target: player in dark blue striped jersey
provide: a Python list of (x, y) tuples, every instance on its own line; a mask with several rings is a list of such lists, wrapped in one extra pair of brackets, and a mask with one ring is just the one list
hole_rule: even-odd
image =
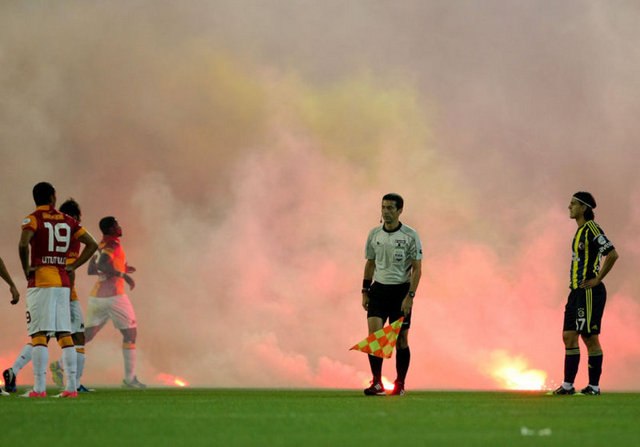
[[(595, 200), (590, 193), (582, 191), (573, 195), (569, 207), (570, 217), (576, 220), (578, 227), (572, 243), (573, 254), (570, 273), (570, 292), (565, 309), (563, 333), (565, 348), (564, 380), (562, 385), (555, 390), (553, 394), (569, 395), (575, 394), (574, 381), (577, 374), (580, 358), (579, 340), (580, 335), (587, 348), (589, 359), (589, 384), (580, 393), (587, 395), (600, 395), (599, 381), (602, 370), (603, 353), (599, 340), (601, 321), (606, 301), (606, 289), (602, 281), (609, 272), (618, 258), (618, 254), (613, 245), (608, 239), (599, 225), (595, 223), (593, 210), (596, 206)], [(605, 261), (600, 265), (602, 256)]]

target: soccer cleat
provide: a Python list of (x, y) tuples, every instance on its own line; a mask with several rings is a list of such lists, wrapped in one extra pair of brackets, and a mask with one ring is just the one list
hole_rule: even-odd
[(9, 396), (10, 394), (2, 389), (1, 387), (0, 389), (0, 396)]
[(12, 368), (9, 368), (3, 371), (3, 377), (5, 385), (4, 388), (6, 392), (12, 393), (17, 391), (16, 380), (16, 376)]
[(46, 391), (39, 393), (33, 390), (30, 390), (30, 391), (23, 393), (25, 394), (20, 395), (20, 397), (25, 398), (43, 397), (47, 397)]
[(70, 392), (66, 391), (63, 391), (63, 392), (53, 397), (58, 398), (77, 398), (78, 396), (78, 395), (77, 391)]
[(94, 389), (89, 389), (85, 387), (85, 386), (81, 384), (77, 389), (77, 392), (93, 392), (96, 390)]
[(592, 395), (590, 396), (601, 395), (600, 390), (596, 390), (589, 385), (588, 386), (581, 390), (580, 393), (580, 394), (585, 395)]
[(125, 379), (124, 378), (120, 387), (124, 388), (145, 389), (147, 386), (139, 381), (135, 375), (132, 380), (130, 382)]
[(59, 387), (63, 387), (63, 370), (60, 366), (59, 362), (57, 361), (53, 361), (55, 362), (51, 362), (49, 366), (52, 374), (52, 378), (55, 384)]
[(380, 381), (373, 381), (370, 383), (372, 383), (370, 387), (365, 389), (364, 394), (368, 396), (382, 396), (386, 395), (386, 393), (384, 387)]
[(402, 396), (406, 394), (403, 383), (395, 380), (394, 384), (394, 388), (390, 393), (390, 395), (393, 395)]
[(575, 393), (575, 388), (573, 387), (569, 389), (565, 389), (565, 388), (561, 386), (552, 392), (553, 395), (574, 395)]

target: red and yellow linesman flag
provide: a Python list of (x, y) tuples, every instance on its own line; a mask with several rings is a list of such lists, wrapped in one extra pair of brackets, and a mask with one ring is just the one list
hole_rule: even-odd
[(404, 317), (401, 317), (400, 319), (385, 327), (369, 335), (367, 338), (350, 348), (350, 350), (357, 350), (382, 358), (390, 358), (397, 341), (397, 338), (401, 328)]

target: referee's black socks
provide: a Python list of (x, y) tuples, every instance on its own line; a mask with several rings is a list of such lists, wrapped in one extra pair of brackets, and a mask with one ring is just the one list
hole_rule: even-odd
[(383, 358), (371, 355), (368, 355), (371, 371), (373, 376), (374, 382), (381, 382), (382, 370)]
[(408, 370), (410, 362), (410, 351), (409, 347), (402, 349), (397, 349), (396, 354), (396, 360), (397, 380), (403, 384), (404, 384), (405, 380)]

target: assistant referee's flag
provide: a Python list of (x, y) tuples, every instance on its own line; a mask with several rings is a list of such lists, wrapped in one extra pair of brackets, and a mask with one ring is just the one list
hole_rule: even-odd
[(356, 350), (382, 358), (390, 358), (397, 341), (397, 338), (401, 328), (404, 317), (401, 317), (400, 319), (381, 329), (371, 334), (365, 339), (350, 348), (350, 350)]

